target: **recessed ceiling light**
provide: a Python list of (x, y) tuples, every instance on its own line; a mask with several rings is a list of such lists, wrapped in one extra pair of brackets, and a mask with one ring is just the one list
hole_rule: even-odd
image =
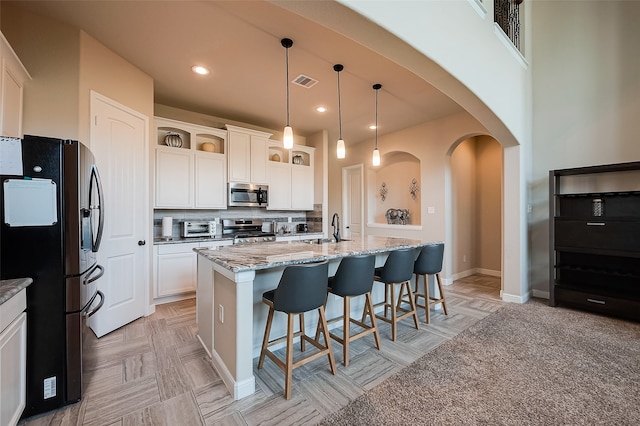
[(316, 109), (317, 112), (322, 113), (326, 112), (327, 110), (327, 108), (322, 106), (318, 106)]
[(192, 67), (192, 71), (198, 74), (203, 75), (208, 75), (210, 72), (210, 70), (202, 66), (197, 66), (197, 65)]
[(374, 130), (376, 129), (376, 125), (371, 125), (370, 124), (369, 129)]

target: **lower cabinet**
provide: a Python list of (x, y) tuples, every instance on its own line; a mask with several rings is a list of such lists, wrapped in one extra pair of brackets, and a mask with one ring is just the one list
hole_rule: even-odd
[[(16, 425), (26, 405), (26, 331), (27, 327), (26, 316), (23, 306), (17, 316), (0, 334), (0, 425)], [(16, 298), (20, 301), (26, 301), (25, 289), (3, 305), (3, 309)], [(5, 314), (5, 308), (1, 312)]]
[(212, 241), (188, 243), (164, 244), (154, 245), (154, 298), (158, 299), (174, 297), (169, 301), (181, 296), (190, 295), (196, 291), (197, 273), (197, 253), (193, 251), (194, 248), (205, 247), (216, 247), (233, 244), (231, 240), (223, 241)]

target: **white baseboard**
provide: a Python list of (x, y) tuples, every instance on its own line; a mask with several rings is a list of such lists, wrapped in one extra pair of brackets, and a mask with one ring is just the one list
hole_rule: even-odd
[(452, 283), (456, 280), (465, 278), (476, 274), (480, 274), (498, 277), (501, 277), (501, 271), (492, 270), (483, 268), (473, 268), (468, 270), (459, 272), (455, 274), (450, 278), (445, 281), (450, 281), (448, 285)]
[(503, 301), (514, 303), (522, 304), (526, 303), (529, 299), (530, 297), (530, 293), (528, 292), (523, 296), (514, 295), (506, 293), (502, 292), (501, 290), (500, 296)]

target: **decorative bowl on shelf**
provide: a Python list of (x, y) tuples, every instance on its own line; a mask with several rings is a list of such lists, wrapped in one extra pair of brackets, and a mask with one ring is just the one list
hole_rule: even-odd
[(216, 146), (214, 143), (208, 142), (204, 142), (206, 143), (202, 143), (201, 147), (202, 151), (210, 152), (215, 153), (216, 151)]
[(164, 139), (164, 143), (168, 146), (173, 147), (182, 147), (183, 143), (181, 136), (177, 133), (173, 132), (168, 132)]
[(299, 165), (304, 165), (304, 160), (302, 156), (298, 154), (297, 154), (293, 156), (293, 163)]
[(280, 162), (281, 159), (279, 154), (276, 153), (271, 156), (271, 160), (275, 162)]

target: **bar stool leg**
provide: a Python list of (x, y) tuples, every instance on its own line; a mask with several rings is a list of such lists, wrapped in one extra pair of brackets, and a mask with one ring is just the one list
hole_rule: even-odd
[(436, 277), (438, 286), (440, 294), (440, 300), (442, 304), (444, 313), (446, 315), (448, 315), (447, 311), (446, 302), (444, 294), (440, 276), (437, 272)]
[(365, 303), (365, 310), (363, 314), (363, 319), (362, 321), (364, 324), (367, 311), (371, 320), (372, 327), (374, 328), (374, 336), (377, 349), (380, 350), (380, 337), (376, 322), (374, 313), (373, 309), (373, 305), (371, 297), (371, 293), (366, 293), (365, 298), (366, 298)]
[(343, 355), (343, 365), (348, 367), (349, 361), (349, 355), (350, 329), (350, 296), (344, 296), (343, 299)]
[(293, 346), (294, 324), (294, 314), (287, 314), (288, 318), (287, 332), (286, 355), (285, 387), (285, 398), (290, 400), (291, 394), (292, 371), (293, 369)]
[(270, 331), (274, 314), (273, 306), (270, 306), (269, 309), (266, 326), (260, 356), (259, 358), (258, 369), (262, 369), (269, 340)]
[[(416, 329), (419, 329), (417, 310), (416, 304), (415, 302), (413, 293), (411, 287), (410, 281), (407, 281), (403, 283), (403, 285), (407, 291), (409, 304), (410, 304), (413, 314), (414, 322)], [(401, 296), (402, 298), (402, 293)]]
[(395, 285), (396, 284), (392, 283), (387, 285), (390, 287), (390, 295), (391, 301), (390, 305), (391, 311), (391, 319), (392, 337), (392, 341), (396, 341), (396, 327), (397, 323), (396, 314), (395, 291)]
[[(300, 332), (303, 336), (305, 334), (304, 317), (304, 313), (300, 313), (299, 316), (299, 324)], [(301, 351), (304, 352), (305, 350), (305, 339), (301, 338), (300, 341)]]
[(324, 306), (321, 306), (318, 310), (319, 316), (319, 320), (322, 324), (322, 332), (324, 336), (326, 349), (327, 349), (327, 354), (329, 361), (332, 374), (336, 375), (336, 368), (334, 356), (332, 350), (331, 339), (329, 335), (328, 325), (325, 313)]

